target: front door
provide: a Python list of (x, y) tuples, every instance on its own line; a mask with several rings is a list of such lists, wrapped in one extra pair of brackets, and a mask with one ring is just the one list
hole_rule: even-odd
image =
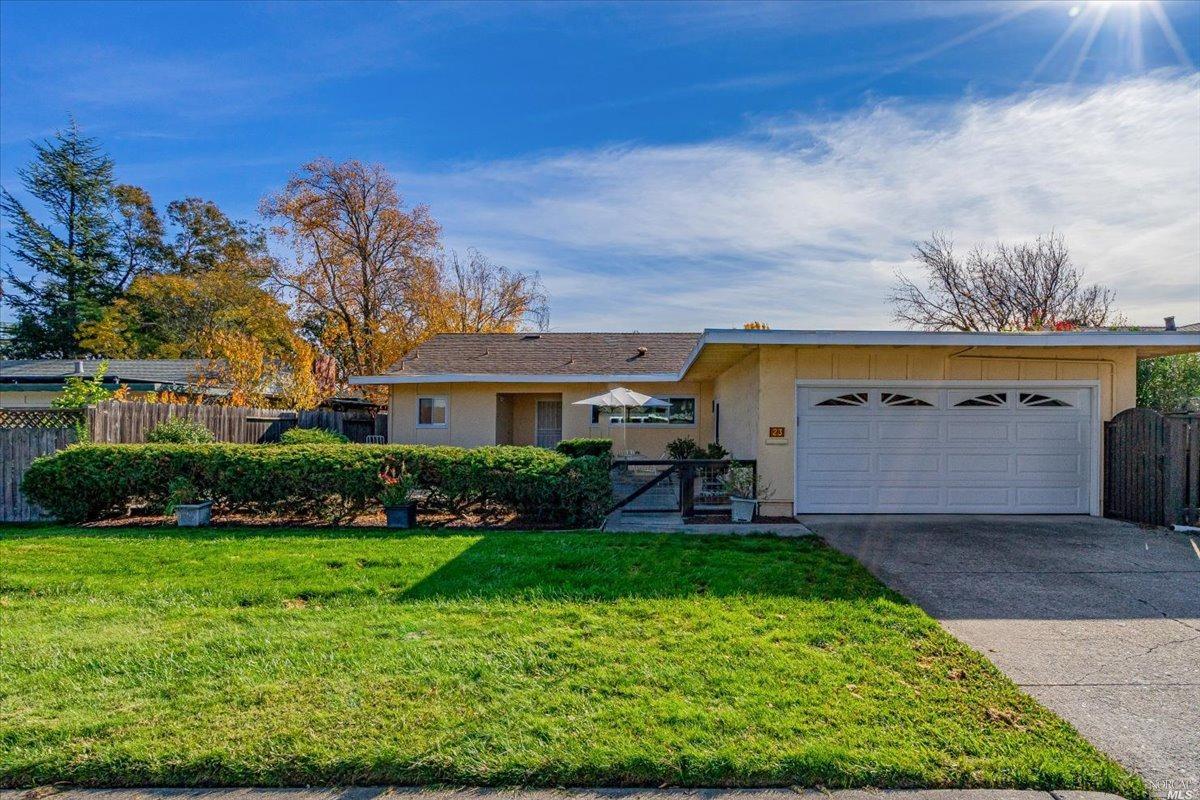
[(553, 448), (562, 438), (562, 400), (538, 400), (536, 404), (536, 443), (538, 447)]

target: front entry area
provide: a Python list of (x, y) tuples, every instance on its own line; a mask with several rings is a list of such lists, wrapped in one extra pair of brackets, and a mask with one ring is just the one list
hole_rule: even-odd
[(496, 395), (496, 444), (505, 445), (534, 446), (553, 448), (562, 438), (562, 412), (563, 402), (561, 394), (529, 393), (501, 393)]
[(1095, 386), (1063, 383), (961, 384), (894, 383), (802, 385), (797, 388), (796, 513), (898, 513), (1097, 514), (1099, 430)]

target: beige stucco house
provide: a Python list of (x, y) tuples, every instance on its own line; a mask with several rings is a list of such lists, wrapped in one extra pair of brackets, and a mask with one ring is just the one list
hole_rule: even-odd
[[(625, 437), (628, 449), (649, 458), (661, 457), (667, 441), (686, 435), (703, 445), (717, 440), (736, 457), (756, 460), (760, 477), (774, 492), (762, 513), (1101, 513), (1103, 422), (1135, 403), (1136, 360), (1165, 354), (1200, 351), (1200, 331), (1084, 331), (1045, 333), (943, 333), (900, 331), (796, 331), (708, 329), (702, 333), (585, 333), (441, 334), (418, 348), (386, 374), (353, 378), (351, 383), (389, 387), (389, 442), (473, 446), (500, 444), (552, 446), (563, 437)], [(669, 402), (671, 407), (605, 411), (572, 403), (621, 385)]]

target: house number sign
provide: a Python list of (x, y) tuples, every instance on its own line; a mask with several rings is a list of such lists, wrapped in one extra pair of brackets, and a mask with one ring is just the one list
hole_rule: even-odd
[(784, 438), (786, 434), (784, 426), (771, 426), (769, 429), (769, 438)]

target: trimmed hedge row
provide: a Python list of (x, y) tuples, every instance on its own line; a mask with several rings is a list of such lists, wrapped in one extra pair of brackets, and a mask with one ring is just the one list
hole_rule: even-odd
[(473, 449), (398, 445), (280, 445), (270, 446), (227, 444), (189, 445), (77, 445), (34, 460), (21, 485), (28, 499), (63, 520), (78, 521), (123, 515), (130, 505), (146, 504), (160, 509), (166, 504), (171, 479), (183, 475), (202, 493), (227, 509), (344, 519), (377, 504), (380, 468), (389, 465), (415, 474), (419, 488), (429, 490), (428, 506), (458, 510), (482, 504), (502, 507), (539, 522), (576, 526), (597, 525), (612, 500), (612, 488), (606, 462), (596, 457), (573, 458), (541, 448), (496, 446)]
[(559, 441), (554, 448), (559, 452), (570, 457), (593, 456), (611, 458), (612, 454), (612, 440), (607, 438), (575, 438)]

